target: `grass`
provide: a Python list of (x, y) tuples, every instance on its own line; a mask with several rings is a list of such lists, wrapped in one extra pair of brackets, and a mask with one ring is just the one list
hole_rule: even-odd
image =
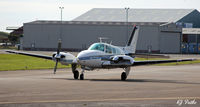
[(0, 46), (0, 49), (12, 49), (17, 50), (17, 47), (13, 46), (9, 46), (5, 47), (6, 46)]
[(193, 64), (200, 64), (200, 60), (193, 60), (195, 61), (191, 61), (179, 62), (167, 63), (159, 64), (155, 64), (153, 65), (160, 66), (169, 66), (180, 65)]
[(137, 61), (141, 61), (150, 60), (167, 60), (169, 59), (157, 58), (141, 58), (135, 57), (137, 58), (133, 58)]
[[(41, 69), (53, 69), (55, 65), (55, 62), (51, 60), (49, 60), (38, 58), (28, 56), (12, 54), (0, 54), (0, 71), (18, 70), (24, 70)], [(59, 62), (58, 67), (59, 68), (63, 68), (68, 67), (70, 66), (61, 65)]]
[[(152, 65), (159, 66), (171, 66), (180, 65), (193, 64), (198, 64), (199, 63), (200, 65), (200, 60), (194, 60), (196, 61), (192, 61), (178, 62), (165, 63), (159, 64), (154, 64)], [(150, 59), (144, 58), (135, 58), (136, 61), (140, 61), (149, 60), (171, 60), (169, 59), (155, 58), (148, 58)]]
[[(29, 56), (13, 54), (0, 54), (0, 71), (4, 71), (17, 70), (25, 70), (42, 69), (53, 69), (55, 65), (55, 62), (51, 60), (41, 59), (43, 58), (37, 58)], [(169, 66), (176, 65), (193, 64), (200, 63), (200, 60), (194, 60), (196, 61), (192, 61), (173, 63), (156, 64), (153, 65), (160, 66)], [(151, 60), (166, 60), (168, 59), (156, 58), (135, 58), (136, 61)], [(61, 65), (59, 62), (58, 67), (59, 68), (63, 68), (70, 67), (70, 64), (69, 66)]]

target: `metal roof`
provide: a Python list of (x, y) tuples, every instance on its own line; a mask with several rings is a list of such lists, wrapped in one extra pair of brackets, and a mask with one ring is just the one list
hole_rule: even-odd
[(20, 28), (21, 27), (8, 26), (10, 27), (6, 27), (6, 30), (16, 30)]
[[(77, 24), (86, 25), (127, 25), (127, 23), (125, 22), (111, 22), (95, 21), (62, 21), (62, 24), (68, 24), (79, 25)], [(61, 21), (45, 20), (36, 20), (38, 21), (34, 21), (26, 23), (24, 24), (61, 24)], [(159, 22), (161, 23), (156, 22), (158, 23), (150, 22), (128, 22), (128, 25), (160, 25), (165, 23)]]
[(183, 34), (200, 34), (200, 28), (183, 28), (182, 31)]
[[(129, 9), (128, 12), (128, 21), (131, 22), (176, 22), (184, 17), (195, 10), (196, 9)], [(126, 10), (122, 8), (121, 9), (117, 8), (94, 8), (78, 17), (73, 20), (74, 21), (93, 21), (118, 22), (126, 22)]]

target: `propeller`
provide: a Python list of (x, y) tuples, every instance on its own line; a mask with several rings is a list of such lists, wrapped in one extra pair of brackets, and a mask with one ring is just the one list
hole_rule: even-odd
[[(60, 38), (58, 42), (57, 54), (56, 54), (56, 63), (54, 68), (54, 75), (56, 73), (57, 65), (59, 60), (60, 60), (60, 55), (59, 55), (61, 50), (61, 39)], [(59, 56), (59, 57), (58, 57)]]

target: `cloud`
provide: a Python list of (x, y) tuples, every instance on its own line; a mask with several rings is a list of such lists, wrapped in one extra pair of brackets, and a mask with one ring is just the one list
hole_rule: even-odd
[[(37, 19), (38, 20), (60, 20), (60, 12), (59, 8), (60, 4), (58, 3), (53, 2), (50, 0), (49, 0), (46, 2), (40, 2), (36, 0), (35, 1), (29, 0), (30, 1), (16, 0), (17, 1), (11, 0), (2, 0), (4, 1), (0, 1), (0, 13), (2, 14), (0, 18), (0, 24), (1, 22), (0, 29), (1, 31), (5, 31), (6, 27), (9, 26), (20, 26), (24, 23), (33, 21)], [(92, 8), (99, 7), (103, 7), (102, 5), (94, 4), (89, 4), (71, 3), (63, 3), (62, 6), (64, 6), (63, 15), (63, 20), (71, 20), (86, 12), (87, 11)]]
[(122, 8), (126, 7), (135, 8), (194, 8), (199, 9), (200, 0), (168, 0), (166, 3), (166, 0), (97, 0), (99, 1), (91, 0), (0, 0), (0, 11), (1, 15), (0, 20), (0, 30), (5, 30), (5, 27), (13, 25), (22, 25), (23, 23), (33, 21), (37, 19), (40, 20), (59, 20), (60, 18), (60, 13), (59, 6), (63, 6), (65, 7), (63, 11), (63, 20), (71, 20), (75, 18), (93, 8)]

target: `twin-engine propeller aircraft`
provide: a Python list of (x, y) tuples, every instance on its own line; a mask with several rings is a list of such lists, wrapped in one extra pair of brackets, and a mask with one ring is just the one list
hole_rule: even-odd
[(102, 69), (121, 68), (125, 71), (121, 73), (121, 80), (126, 80), (128, 76), (132, 66), (144, 65), (149, 64), (166, 63), (171, 62), (190, 61), (195, 60), (193, 59), (171, 60), (164, 60), (144, 61), (135, 61), (134, 58), (128, 55), (128, 53), (132, 52), (133, 54), (135, 51), (137, 39), (137, 35), (135, 35), (138, 31), (138, 26), (134, 26), (132, 33), (126, 46), (122, 48), (106, 43), (101, 42), (92, 44), (88, 49), (80, 52), (76, 57), (70, 53), (60, 52), (61, 48), (61, 39), (60, 41), (59, 39), (57, 52), (54, 52), (52, 56), (48, 56), (44, 55), (30, 53), (17, 51), (7, 51), (7, 52), (25, 55), (31, 56), (48, 59), (52, 60), (56, 62), (54, 70), (54, 75), (56, 72), (58, 62), (59, 62), (64, 65), (68, 65), (71, 64), (72, 71), (74, 75), (74, 79), (78, 79), (79, 77), (79, 72), (77, 69), (77, 65), (80, 65), (82, 70), (80, 76), (80, 80), (84, 80), (84, 71), (87, 70)]

